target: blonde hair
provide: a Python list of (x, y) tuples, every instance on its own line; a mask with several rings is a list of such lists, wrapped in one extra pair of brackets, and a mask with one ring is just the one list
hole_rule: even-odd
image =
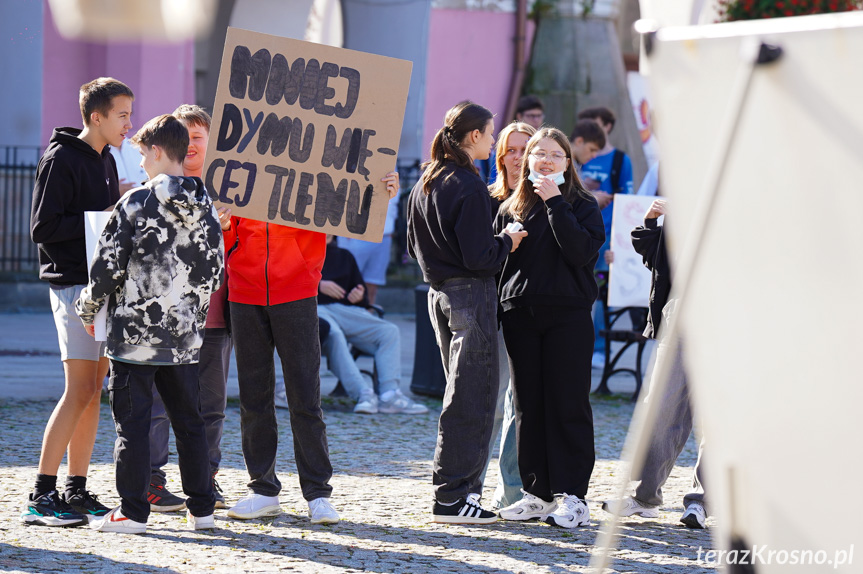
[[(541, 140), (548, 138), (556, 142), (564, 151), (568, 160), (568, 164), (564, 172), (565, 181), (560, 187), (561, 194), (567, 202), (572, 203), (580, 196), (584, 198), (592, 198), (591, 194), (586, 190), (576, 171), (572, 156), (571, 146), (564, 133), (555, 128), (544, 127), (537, 131), (526, 144), (525, 155), (529, 155)], [(521, 176), (517, 188), (504, 202), (500, 208), (518, 221), (523, 221), (540, 199), (534, 191), (533, 184), (528, 178), (530, 171), (528, 161), (523, 161)]]
[(494, 183), (489, 187), (490, 195), (499, 201), (503, 201), (509, 196), (508, 176), (504, 162), (509, 136), (515, 133), (521, 133), (527, 135), (529, 139), (536, 133), (536, 129), (532, 126), (523, 122), (513, 121), (501, 130), (497, 140), (495, 152), (496, 156), (495, 160), (497, 172), (497, 177)]

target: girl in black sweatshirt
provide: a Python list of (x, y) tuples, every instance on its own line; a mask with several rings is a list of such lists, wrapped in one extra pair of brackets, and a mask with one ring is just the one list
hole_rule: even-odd
[(449, 110), (443, 126), (432, 141), (431, 160), (408, 198), (408, 246), (410, 255), (418, 260), (425, 279), (431, 286), (429, 293), (429, 314), (441, 352), (447, 383), (434, 458), (433, 483), (435, 488), (434, 521), (448, 523), (489, 523), (497, 520), (497, 515), (481, 508), (479, 501), (482, 490), (481, 476), (487, 460), (498, 391), (497, 302), (494, 278), (508, 253), (515, 250), (525, 233), (503, 232), (496, 236), (492, 232), (488, 191), (473, 164), (474, 160), (488, 158), (494, 141), (492, 115), (486, 108), (466, 101)]
[(590, 524), (589, 510), (584, 500), (595, 461), (592, 414), (589, 401), (592, 348), (594, 341), (591, 308), (599, 292), (592, 271), (605, 236), (600, 210), (577, 176), (567, 136), (555, 128), (542, 128), (528, 142), (518, 189), (502, 204), (495, 222), (496, 231), (517, 220), (530, 235), (519, 250), (506, 257), (499, 283), (502, 323), (514, 390), (519, 468), (525, 494), (522, 500), (500, 511), (501, 518), (516, 520), (541, 519), (558, 526), (572, 527)]

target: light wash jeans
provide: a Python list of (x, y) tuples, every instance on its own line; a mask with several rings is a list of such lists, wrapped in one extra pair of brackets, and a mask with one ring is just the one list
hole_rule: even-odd
[(510, 378), (503, 396), (501, 434), (498, 463), (500, 476), (500, 480), (497, 485), (493, 497), (492, 508), (503, 508), (519, 501), (523, 497), (521, 476), (518, 465), (515, 414), (513, 402), (513, 393), (512, 382)]
[(318, 305), (318, 315), (330, 323), (330, 332), (322, 347), (322, 353), (326, 357), (329, 370), (342, 382), (348, 395), (355, 400), (359, 399), (362, 391), (372, 389), (371, 385), (364, 379), (349, 349), (349, 344), (368, 354), (373, 355), (378, 377), (380, 394), (399, 388), (400, 372), (400, 335), (397, 326), (374, 315), (362, 307), (337, 303)]
[(522, 484), (517, 459), (517, 451), (515, 429), (515, 416), (513, 404), (513, 392), (509, 372), (508, 358), (502, 334), (499, 330), (498, 342), (500, 381), (488, 459), (480, 481), (484, 484), (487, 471), (493, 455), (494, 445), (500, 435), (500, 443), (498, 459), (498, 466), (500, 477), (493, 496), (492, 508), (501, 508), (511, 505), (522, 498), (521, 488)]
[[(678, 346), (668, 382), (662, 397), (655, 397), (652, 388), (645, 400), (659, 400), (661, 404), (659, 417), (652, 432), (643, 470), (639, 476), (633, 476), (633, 480), (642, 480), (636, 489), (634, 498), (644, 506), (655, 507), (663, 503), (662, 489), (687, 441), (692, 430), (693, 423), (690, 396), (682, 359), (682, 347)], [(702, 478), (702, 470), (704, 441), (702, 437), (699, 446), (698, 457), (692, 479), (692, 487), (683, 500), (684, 508), (695, 502), (705, 505)], [(656, 363), (663, 360), (663, 356), (672, 350), (663, 340), (657, 347)]]

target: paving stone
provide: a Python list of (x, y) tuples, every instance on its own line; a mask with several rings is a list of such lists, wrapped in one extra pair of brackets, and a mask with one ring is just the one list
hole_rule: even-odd
[[(146, 536), (101, 533), (82, 528), (25, 527), (18, 519), (36, 473), (42, 433), (63, 384), (57, 357), (48, 353), (57, 340), (48, 314), (2, 315), (5, 334), (0, 335), (0, 349), (47, 351), (38, 355), (0, 354), (0, 479), (0, 572), (146, 572), (150, 573), (247, 572), (408, 572), (412, 574), (452, 572), (586, 572), (603, 518), (600, 502), (615, 495), (624, 466), (619, 460), (634, 405), (627, 397), (594, 398), (597, 462), (588, 494), (592, 526), (571, 531), (538, 523), (497, 523), (486, 526), (439, 525), (431, 522), (431, 472), (440, 400), (419, 398), (432, 409), (427, 415), (355, 415), (341, 401), (325, 399), (325, 416), (334, 472), (332, 501), (343, 518), (338, 525), (310, 525), (299, 489), (287, 411), (278, 410), (280, 449), (277, 470), (284, 486), (280, 498), (284, 513), (274, 518), (246, 521), (227, 519), (224, 509), (216, 512), (217, 529), (213, 533), (189, 531), (183, 513), (151, 514)], [(677, 523), (697, 452), (692, 438), (663, 490), (666, 500), (657, 519), (624, 518), (611, 572), (701, 573), (715, 570), (696, 561), (698, 548), (711, 548), (710, 532), (685, 529)], [(246, 494), (247, 475), (242, 459), (238, 402), (233, 398), (227, 407), (223, 443), (223, 462), (218, 478), (229, 504)], [(87, 486), (109, 506), (119, 504), (114, 490), (113, 445), (115, 437), (108, 406), (104, 403)], [(169, 490), (181, 494), (174, 444), (167, 470)], [(403, 354), (403, 388), (407, 391), (412, 360), (412, 348)], [(406, 339), (412, 337), (413, 319), (407, 316), (396, 320)], [(488, 473), (485, 499), (489, 500), (498, 476), (494, 463)], [(632, 382), (621, 376), (611, 387), (631, 392)], [(27, 382), (22, 378), (28, 361), (37, 376)], [(324, 373), (324, 393), (336, 384)], [(37, 385), (30, 396), (23, 391)]]

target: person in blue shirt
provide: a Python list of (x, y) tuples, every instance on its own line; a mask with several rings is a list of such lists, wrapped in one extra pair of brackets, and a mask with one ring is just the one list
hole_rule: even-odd
[[(613, 146), (609, 137), (616, 123), (616, 116), (610, 109), (601, 106), (582, 110), (578, 115), (579, 120), (588, 119), (596, 121), (606, 133), (606, 144), (596, 157), (582, 166), (581, 175), (587, 188), (593, 193), (600, 207), (606, 232), (606, 241), (600, 250), (596, 268), (597, 272), (607, 274), (609, 263), (609, 253), (613, 208), (613, 196), (618, 193), (633, 194), (633, 174), (631, 161), (627, 154)], [(601, 312), (596, 312), (594, 319), (596, 335), (593, 364), (595, 368), (602, 368), (604, 364), (605, 338), (600, 335), (600, 330), (605, 328)]]

